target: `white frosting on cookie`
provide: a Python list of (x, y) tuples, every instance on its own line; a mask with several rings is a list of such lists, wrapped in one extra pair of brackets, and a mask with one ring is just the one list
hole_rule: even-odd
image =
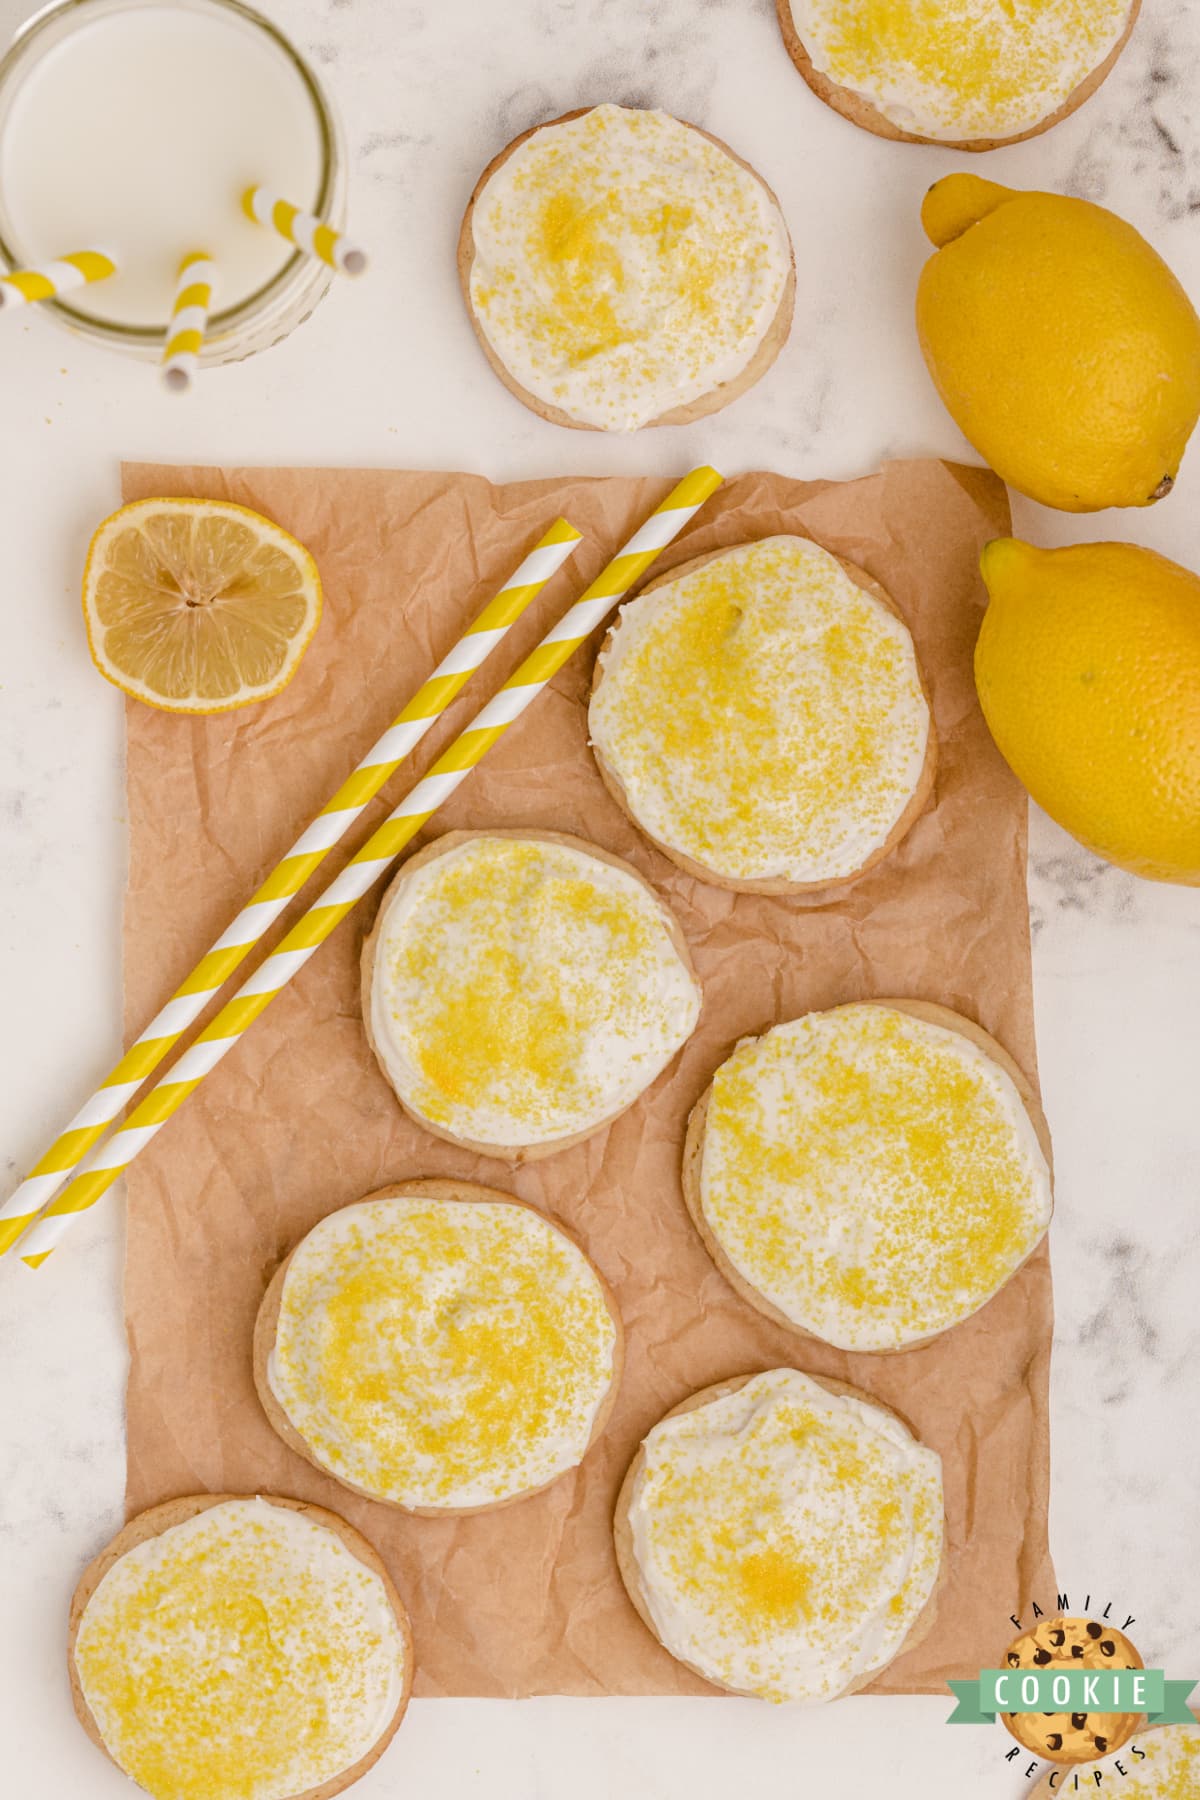
[(967, 1036), (892, 1008), (865, 1003), (812, 1013), (741, 1044), (713, 1078), (700, 1169), (700, 1202), (706, 1226), (743, 1279), (798, 1326), (834, 1345), (859, 1352), (897, 1349), (946, 1329), (971, 1315), (999, 1290), (1041, 1240), (1053, 1210), (1050, 1173), (1030, 1117), (1009, 1074)]
[(592, 742), (622, 786), (631, 815), (653, 838), (725, 879), (819, 883), (851, 876), (883, 846), (908, 806), (923, 774), (931, 720), (911, 637), (903, 621), (846, 574), (834, 556), (804, 537), (778, 536), (735, 548), (626, 604), (605, 650), (588, 717)]
[(221, 1503), (127, 1551), (104, 1576), (84, 1609), (73, 1653), (82, 1691), (108, 1751), (118, 1765), (157, 1800), (277, 1800), (307, 1792), (345, 1772), (369, 1752), (391, 1721), (403, 1693), (406, 1648), (384, 1584), (329, 1528), (304, 1514), (252, 1498)]
[(497, 358), (526, 392), (584, 424), (610, 430), (633, 430), (733, 380), (744, 372), (779, 311), (791, 268), (790, 243), (782, 215), (762, 182), (704, 134), (665, 113), (604, 104), (578, 118), (538, 128), (490, 177), (475, 201), (469, 297), (473, 313)]
[(700, 1012), (700, 989), (673, 940), (670, 914), (635, 874), (569, 845), (528, 838), (481, 836), (459, 844), (408, 874), (383, 905), (371, 987), (370, 1018), (376, 1052), (393, 1087), (413, 1112), (465, 1140), (506, 1148), (542, 1144), (589, 1131), (628, 1107), (660, 1073), (692, 1032)]
[(629, 1525), (644, 1597), (659, 1638), (672, 1653), (720, 1685), (776, 1701), (826, 1702), (895, 1658), (934, 1588), (943, 1548), (941, 1458), (915, 1440), (897, 1418), (852, 1396), (834, 1394), (795, 1369), (777, 1369), (754, 1377), (736, 1392), (660, 1422), (643, 1442), (644, 1464), (630, 1495)]
[(816, 71), (868, 102), (896, 127), (926, 138), (964, 141), (1010, 137), (1033, 129), (1061, 107), (1116, 46), (1128, 22), (1132, 0), (924, 0), (923, 5), (895, 4), (895, 0), (789, 0), (794, 25)]
[(581, 1461), (613, 1379), (617, 1331), (600, 1281), (584, 1253), (554, 1225), (527, 1207), (505, 1202), (402, 1194), (342, 1208), (318, 1224), (294, 1251), (286, 1272), (269, 1372), (271, 1391), (317, 1460), (342, 1480), (400, 1506), (457, 1509), (491, 1505), (546, 1484)]

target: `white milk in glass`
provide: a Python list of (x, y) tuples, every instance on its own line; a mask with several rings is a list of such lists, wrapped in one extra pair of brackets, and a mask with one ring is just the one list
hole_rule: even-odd
[(295, 255), (291, 246), (241, 212), (241, 196), (250, 185), (265, 184), (307, 211), (318, 207), (327, 151), (321, 112), (301, 66), (271, 33), (236, 9), (199, 0), (95, 0), (76, 9), (73, 27), (39, 54), (29, 56), (0, 116), (0, 187), (8, 242), (27, 266), (85, 248), (103, 248), (119, 263), (116, 276), (70, 293), (69, 306), (90, 319), (134, 328), (166, 326), (180, 259), (190, 251), (207, 251), (220, 268), (216, 310), (233, 309), (263, 288)]

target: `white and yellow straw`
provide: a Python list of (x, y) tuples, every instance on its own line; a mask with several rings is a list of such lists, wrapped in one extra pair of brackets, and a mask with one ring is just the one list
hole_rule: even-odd
[(64, 1183), (147, 1078), (154, 1071), (396, 769), (410, 753), (580, 542), (580, 534), (564, 519), (559, 518), (527, 556), (264, 882), (12, 1195), (0, 1207), (0, 1256), (6, 1252)]
[(194, 252), (183, 258), (180, 267), (162, 361), (162, 374), (165, 385), (173, 391), (182, 392), (189, 388), (197, 370), (199, 357), (207, 328), (217, 276), (216, 266), (205, 252)]
[(25, 305), (61, 296), (88, 284), (108, 278), (117, 273), (117, 265), (114, 259), (103, 251), (90, 249), (67, 255), (36, 268), (14, 271), (0, 277), (0, 308)]
[(30, 1267), (42, 1265), (76, 1217), (93, 1206), (307, 961), (364, 894), (385, 874), (403, 850), (503, 733), (509, 728), (722, 481), (716, 470), (697, 468), (679, 484), (461, 734), (187, 1050), (165, 1079), (156, 1084), (113, 1136), (90, 1155), (71, 1182), (26, 1233), (19, 1254)]
[(257, 186), (246, 189), (242, 199), (243, 209), (250, 219), (274, 230), (283, 238), (307, 254), (344, 273), (357, 276), (365, 271), (368, 260), (365, 252), (342, 234), (313, 215), (303, 211), (268, 188)]

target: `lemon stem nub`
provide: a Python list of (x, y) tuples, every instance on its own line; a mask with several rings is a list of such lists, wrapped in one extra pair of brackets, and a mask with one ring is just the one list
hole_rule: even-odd
[(921, 209), (921, 224), (931, 242), (939, 249), (956, 239), (980, 220), (1014, 197), (1013, 190), (975, 175), (962, 173), (944, 177), (932, 185), (925, 195)]

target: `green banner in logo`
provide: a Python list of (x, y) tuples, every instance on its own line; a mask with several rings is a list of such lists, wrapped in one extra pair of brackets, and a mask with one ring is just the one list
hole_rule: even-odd
[(1196, 1681), (1167, 1680), (1162, 1669), (1082, 1669), (1059, 1665), (1034, 1668), (987, 1669), (975, 1680), (955, 1680), (948, 1683), (958, 1703), (948, 1722), (962, 1724), (991, 1724), (999, 1713), (1052, 1713), (1085, 1712), (1146, 1714), (1149, 1723), (1195, 1723), (1187, 1704)]

